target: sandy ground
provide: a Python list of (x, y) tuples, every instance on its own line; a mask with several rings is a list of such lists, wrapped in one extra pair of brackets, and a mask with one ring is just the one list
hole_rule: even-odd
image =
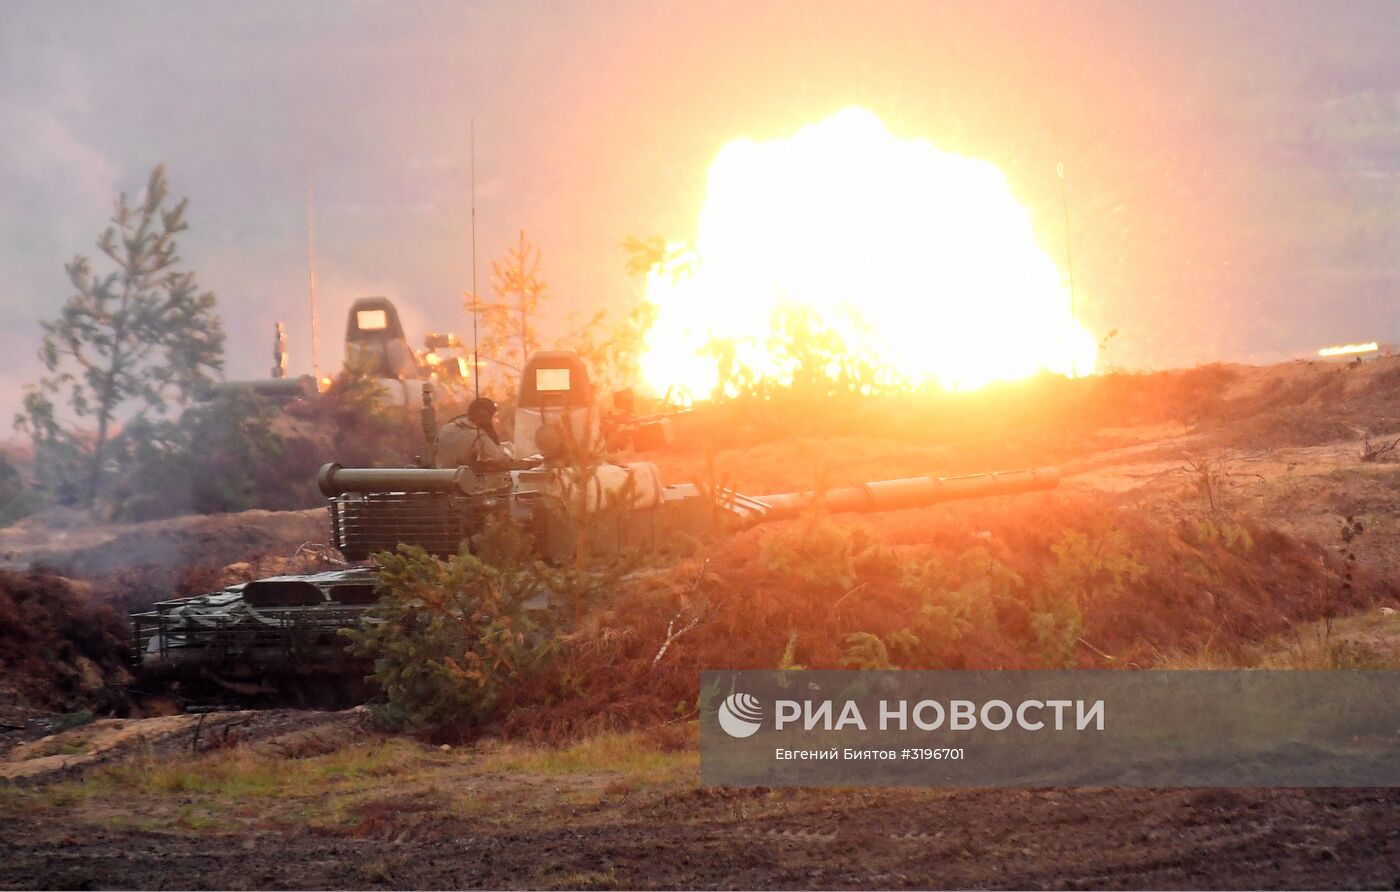
[[(670, 888), (1395, 888), (1400, 881), (1400, 790), (1136, 790), (782, 791), (699, 788), (693, 750), (653, 758), (640, 770), (623, 755), (613, 770), (596, 764), (543, 768), (528, 749), (504, 760), (489, 745), (449, 753), (396, 741), (398, 756), (357, 785), (352, 769), (338, 779), (329, 755), (306, 757), (283, 789), (270, 793), (237, 776), (211, 788), (158, 773), (152, 780), (101, 774), (7, 793), (8, 817), (0, 826), (0, 885), (9, 888)], [(275, 778), (279, 765), (265, 758), (242, 763)], [(216, 773), (226, 752), (192, 757)], [(301, 778), (311, 766), (324, 779), (307, 787)]]

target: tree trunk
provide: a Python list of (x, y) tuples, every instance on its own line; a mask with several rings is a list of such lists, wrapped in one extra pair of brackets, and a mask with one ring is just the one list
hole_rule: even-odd
[[(99, 495), (102, 483), (104, 454), (114, 409), (117, 370), (121, 360), (114, 347), (114, 355), (106, 375), (100, 397), (97, 438), (94, 444), (88, 491), (85, 502), (86, 508), (94, 505)], [(116, 337), (121, 338), (124, 333), (124, 326), (118, 326)]]
[(84, 503), (86, 507), (91, 507), (96, 501), (101, 487), (105, 446), (108, 437), (109, 423), (109, 414), (105, 409), (100, 413), (97, 438), (94, 444), (87, 494)]

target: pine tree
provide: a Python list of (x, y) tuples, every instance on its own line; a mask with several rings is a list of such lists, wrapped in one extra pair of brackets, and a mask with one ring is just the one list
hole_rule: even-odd
[(523, 229), (519, 234), (517, 245), (508, 250), (505, 256), (492, 264), (492, 288), (497, 302), (479, 304), (487, 332), (480, 349), (481, 354), (519, 373), (529, 356), (539, 348), (540, 340), (536, 324), (536, 315), (541, 302), (551, 297), (546, 283), (540, 276), (540, 251), (530, 244)]
[[(135, 204), (123, 192), (116, 201), (114, 217), (96, 245), (116, 268), (103, 275), (94, 272), (92, 261), (80, 255), (64, 267), (76, 293), (69, 297), (56, 320), (41, 322), (44, 334), (39, 355), (49, 374), (27, 388), (16, 428), (30, 432), (36, 444), (36, 463), (48, 465), (37, 476), (71, 500), (90, 505), (102, 496), (110, 443), (124, 414), (138, 419), (150, 410), (162, 415), (171, 396), (184, 403), (207, 387), (221, 370), (224, 335), (213, 292), (201, 291), (192, 272), (181, 270), (175, 236), (187, 228), (184, 218), (188, 198), (171, 205), (164, 165), (152, 170), (144, 192)], [(60, 411), (59, 402), (66, 403), (67, 420)], [(96, 431), (81, 427), (95, 423)]]

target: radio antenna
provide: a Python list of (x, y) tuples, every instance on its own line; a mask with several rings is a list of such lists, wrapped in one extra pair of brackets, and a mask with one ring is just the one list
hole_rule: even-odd
[[(1071, 247), (1071, 231), (1065, 179), (1065, 168), (1060, 150), (1057, 126), (1052, 124), (1052, 137), (1055, 145), (1056, 169), (1062, 205), (1064, 225), (1066, 263), (1070, 294), (1070, 319), (1075, 321), (1076, 296)], [(1072, 375), (1078, 378), (1077, 357), (1072, 357)]]
[(471, 270), (472, 290), (473, 356), (473, 373), (474, 395), (480, 397), (478, 339), (479, 298), (477, 291), (476, 233), (475, 153), (474, 117), (470, 124), (470, 180), (471, 202)]
[(317, 302), (317, 286), (315, 262), (315, 221), (314, 184), (308, 184), (308, 260), (310, 313), (312, 360), (312, 368), (317, 387), (320, 388), (318, 323)]

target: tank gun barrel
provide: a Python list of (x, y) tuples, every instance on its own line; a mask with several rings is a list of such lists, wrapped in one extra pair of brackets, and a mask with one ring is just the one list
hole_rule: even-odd
[(953, 477), (919, 477), (874, 482), (836, 488), (822, 492), (790, 492), (753, 497), (750, 501), (759, 505), (745, 511), (753, 523), (792, 518), (816, 504), (833, 513), (885, 511), (926, 506), (942, 502), (1053, 489), (1059, 485), (1059, 472), (1053, 468), (1014, 470)]
[(465, 495), (470, 494), (475, 484), (475, 476), (469, 468), (420, 469), (416, 468), (345, 468), (334, 462), (322, 466), (317, 476), (318, 487), (325, 496), (332, 497), (348, 493), (410, 492), (419, 493), (439, 492)]
[(211, 399), (243, 391), (247, 391), (277, 402), (289, 402), (294, 399), (315, 397), (317, 390), (316, 381), (311, 375), (250, 380), (219, 381), (211, 385), (203, 395), (202, 399)]

